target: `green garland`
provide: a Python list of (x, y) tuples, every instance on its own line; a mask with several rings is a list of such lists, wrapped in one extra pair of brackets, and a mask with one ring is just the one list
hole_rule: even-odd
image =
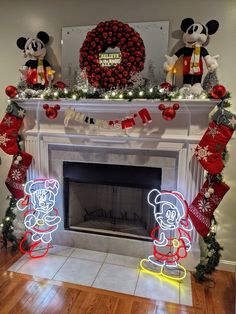
[(211, 229), (210, 233), (205, 237), (203, 238), (204, 242), (207, 246), (207, 255), (202, 262), (199, 263), (196, 267), (196, 271), (194, 275), (195, 278), (200, 282), (202, 282), (206, 280), (206, 276), (204, 275), (210, 274), (213, 272), (218, 265), (220, 261), (221, 255), (220, 251), (224, 250), (223, 249), (217, 241), (216, 238), (216, 234), (214, 230), (217, 223), (214, 217), (214, 215), (212, 221)]
[(12, 243), (12, 249), (15, 250), (18, 248), (18, 243), (15, 235), (14, 234), (14, 230), (13, 223), (16, 217), (16, 213), (15, 215), (14, 210), (16, 207), (16, 202), (18, 201), (11, 196), (6, 197), (9, 201), (9, 205), (6, 211), (5, 216), (2, 221), (1, 227), (2, 229), (2, 237), (3, 245), (6, 249), (8, 245), (8, 241)]

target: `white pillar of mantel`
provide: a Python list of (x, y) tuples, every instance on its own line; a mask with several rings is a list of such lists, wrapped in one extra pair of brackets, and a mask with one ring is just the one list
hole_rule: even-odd
[[(82, 100), (78, 101), (70, 100), (62, 100), (47, 101), (40, 99), (19, 100), (16, 102), (26, 110), (26, 117), (24, 121), (25, 150), (33, 155), (34, 161), (28, 172), (28, 178), (32, 179), (39, 176), (55, 176), (50, 167), (50, 148), (55, 147), (65, 147), (72, 151), (77, 148), (87, 147), (97, 149), (107, 148), (117, 150), (125, 149), (134, 151), (138, 150), (145, 153), (152, 152), (157, 152), (166, 157), (175, 155), (176, 159), (176, 177), (175, 188), (182, 193), (188, 202), (192, 201), (202, 185), (204, 177), (204, 170), (194, 156), (194, 149), (207, 128), (209, 121), (209, 114), (218, 102), (211, 100), (179, 100), (162, 102), (158, 100), (135, 100), (131, 102), (124, 100)], [(69, 121), (68, 127), (64, 126), (65, 111), (70, 107), (77, 112), (83, 113), (95, 119), (118, 120), (137, 113), (143, 108), (147, 108), (152, 118), (152, 122), (143, 127), (139, 114), (135, 119), (136, 125), (131, 129), (126, 130), (112, 128), (104, 129), (84, 123), (79, 123), (73, 120)], [(158, 108), (159, 104), (163, 103), (167, 106), (171, 106), (177, 102), (181, 106), (176, 113), (175, 119), (168, 121), (164, 120), (161, 112)], [(45, 103), (52, 105), (59, 104), (61, 108), (56, 119), (51, 120), (46, 117), (43, 107)], [(197, 233), (193, 229), (192, 236), (194, 249), (199, 250)], [(63, 182), (60, 171), (58, 180)], [(66, 238), (66, 231), (61, 230), (62, 234)], [(71, 244), (68, 240), (61, 244)], [(63, 207), (59, 211), (63, 216)], [(63, 206), (62, 199), (59, 205)], [(73, 239), (73, 244), (78, 243)]]

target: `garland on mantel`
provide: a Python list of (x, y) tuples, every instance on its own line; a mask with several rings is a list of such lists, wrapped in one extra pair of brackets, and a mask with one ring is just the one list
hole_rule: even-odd
[[(204, 91), (199, 95), (192, 94), (189, 88), (177, 88), (166, 82), (159, 85), (147, 86), (140, 86), (131, 88), (129, 87), (121, 89), (115, 89), (108, 91), (101, 89), (91, 88), (79, 88), (76, 86), (70, 89), (64, 83), (59, 81), (51, 87), (46, 88), (43, 90), (36, 90), (25, 87), (6, 86), (6, 94), (11, 98), (15, 97), (21, 99), (39, 98), (47, 100), (70, 99), (76, 100), (85, 99), (111, 99), (118, 100), (125, 99), (129, 101), (136, 99), (169, 100), (167, 101), (185, 99), (189, 100), (196, 99), (202, 100), (207, 99), (219, 99), (218, 91), (225, 87), (221, 85), (217, 85), (209, 92)], [(226, 92), (224, 99), (224, 107), (229, 107), (231, 104), (229, 100), (230, 98), (230, 93)]]

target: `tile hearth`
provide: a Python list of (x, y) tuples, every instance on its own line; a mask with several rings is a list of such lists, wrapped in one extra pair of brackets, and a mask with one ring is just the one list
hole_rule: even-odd
[(25, 254), (14, 264), (7, 270), (10, 271), (30, 275), (46, 279), (62, 281), (77, 284), (128, 294), (138, 296), (145, 297), (157, 300), (187, 305), (192, 305), (191, 277), (189, 273), (181, 283), (173, 283), (157, 278), (145, 273), (140, 272), (139, 265), (140, 258), (120, 255), (63, 246), (56, 245), (50, 250), (50, 254), (42, 259), (30, 259)]

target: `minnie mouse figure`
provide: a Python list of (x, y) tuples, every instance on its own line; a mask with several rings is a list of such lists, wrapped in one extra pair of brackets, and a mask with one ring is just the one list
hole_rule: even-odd
[(24, 51), (24, 56), (29, 59), (20, 71), (22, 75), (22, 78), (26, 83), (29, 88), (38, 89), (44, 89), (48, 84), (52, 82), (53, 78), (54, 71), (52, 70), (50, 65), (48, 61), (44, 58), (46, 54), (46, 45), (49, 41), (49, 35), (45, 32), (39, 31), (36, 38), (29, 38), (21, 37), (17, 39), (17, 47)]
[(209, 36), (214, 34), (218, 30), (219, 24), (217, 20), (211, 20), (204, 25), (199, 23), (195, 23), (192, 18), (185, 18), (181, 24), (181, 29), (183, 32), (183, 41), (185, 46), (181, 48), (172, 56), (165, 56), (166, 60), (164, 64), (164, 70), (167, 72), (171, 72), (175, 64), (179, 57), (183, 55), (183, 81), (184, 87), (188, 87), (192, 93), (197, 95), (201, 93), (202, 91), (201, 81), (203, 73), (203, 64), (202, 60), (204, 59), (206, 65), (209, 72), (215, 71), (218, 67), (217, 60), (219, 56), (210, 56), (207, 50), (204, 46), (209, 42)]
[[(38, 179), (36, 180), (32, 180), (26, 183), (24, 190), (25, 192), (25, 197), (21, 199), (17, 202), (17, 208), (21, 211), (27, 209), (24, 215), (24, 224), (28, 230), (25, 232), (24, 237), (20, 244), (20, 248), (23, 253), (28, 253), (32, 258), (36, 258), (45, 256), (48, 251), (50, 247), (50, 243), (52, 239), (52, 233), (58, 229), (58, 225), (62, 219), (58, 215), (58, 211), (54, 207), (55, 203), (55, 199), (59, 189), (59, 184), (57, 180), (53, 179)], [(24, 245), (30, 235), (32, 242), (29, 247), (27, 251), (24, 249)], [(39, 249), (37, 252), (36, 248)], [(36, 253), (40, 251), (40, 253)]]
[(148, 195), (148, 202), (153, 207), (155, 219), (158, 225), (151, 231), (151, 237), (153, 240), (153, 255), (149, 255), (148, 259), (143, 259), (140, 264), (141, 268), (150, 273), (181, 281), (186, 275), (186, 269), (178, 262), (187, 256), (187, 252), (191, 249), (191, 238), (189, 233), (192, 229), (192, 224), (188, 218), (188, 206), (181, 193), (177, 192), (171, 192), (167, 191), (161, 192), (154, 188)]

